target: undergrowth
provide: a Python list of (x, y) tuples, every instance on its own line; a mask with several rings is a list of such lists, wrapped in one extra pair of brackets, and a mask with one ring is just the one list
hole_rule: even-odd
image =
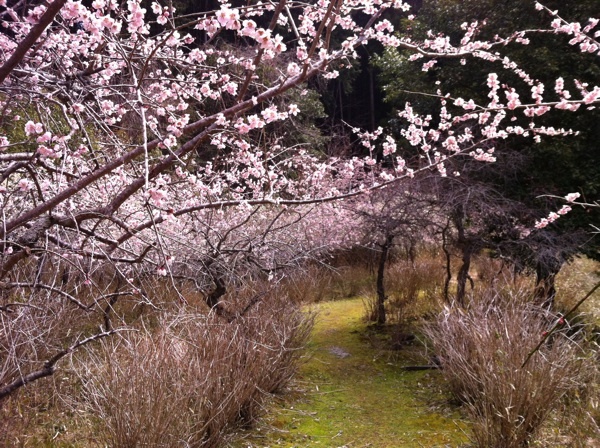
[[(0, 405), (0, 446), (64, 447), (133, 446), (221, 445), (228, 442), (230, 447), (417, 447), (466, 447), (472, 435), (469, 423), (451, 403), (439, 370), (404, 372), (403, 366), (429, 363), (432, 352), (425, 349), (419, 327), (423, 319), (430, 319), (441, 309), (439, 273), (444, 264), (432, 256), (415, 266), (397, 260), (387, 271), (391, 325), (379, 327), (366, 324), (361, 297), (372, 295), (375, 279), (368, 263), (324, 269), (312, 265), (277, 287), (279, 296), (288, 294), (291, 299), (278, 305), (258, 307), (256, 313), (222, 331), (227, 325), (207, 313), (200, 295), (183, 289), (188, 305), (185, 311), (169, 297), (169, 289), (158, 284), (154, 291), (170, 315), (126, 303), (114, 312), (119, 318), (133, 322), (138, 331), (130, 337), (108, 341), (73, 359), (71, 366), (65, 361), (57, 375), (23, 390)], [(587, 389), (565, 394), (557, 413), (550, 413), (535, 446), (556, 447), (592, 446), (600, 418), (598, 381), (590, 376)], [(597, 278), (598, 265), (583, 258), (566, 267), (557, 280), (557, 305), (563, 310), (580, 298)], [(503, 294), (511, 289), (502, 287), (497, 279), (511, 276), (500, 263), (481, 257), (473, 267), (474, 293), (492, 284)], [(295, 318), (298, 303), (314, 302), (309, 308), (319, 315), (302, 363), (297, 364), (308, 326)], [(600, 316), (600, 297), (593, 297), (584, 307), (589, 316)], [(510, 287), (529, 287), (531, 279), (513, 276)], [(276, 322), (290, 318), (299, 325), (296, 339), (288, 330), (297, 324), (281, 326)], [(139, 442), (118, 439), (118, 433), (139, 435)], [(290, 390), (287, 385), (299, 364), (300, 373)], [(231, 310), (238, 306), (233, 297), (226, 297), (224, 302)], [(411, 345), (398, 337), (409, 334), (415, 338)], [(243, 428), (262, 415), (257, 427)], [(274, 390), (286, 390), (286, 396), (271, 396)], [(157, 407), (160, 400), (168, 406)]]

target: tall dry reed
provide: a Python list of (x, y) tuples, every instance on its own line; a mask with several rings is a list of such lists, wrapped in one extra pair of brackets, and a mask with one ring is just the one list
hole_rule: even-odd
[(454, 395), (464, 403), (473, 421), (473, 441), (478, 448), (520, 448), (529, 446), (552, 411), (561, 406), (561, 399), (570, 393), (584, 389), (591, 373), (591, 357), (582, 346), (583, 342), (575, 329), (556, 331), (524, 365), (523, 364), (531, 352), (559, 318), (543, 308), (527, 302), (528, 294), (516, 292), (509, 297), (505, 289), (502, 296), (489, 291), (483, 297), (473, 298), (469, 308), (447, 307), (439, 316), (436, 322), (426, 327), (426, 332), (440, 361), (443, 373)]
[(249, 424), (261, 412), (264, 401), (269, 395), (282, 389), (293, 376), (312, 325), (312, 319), (283, 299), (266, 297), (244, 315), (229, 322), (213, 314), (177, 314), (163, 316), (149, 328), (144, 328), (123, 338), (103, 342), (101, 350), (89, 351), (81, 370), (84, 400), (81, 404), (97, 421), (98, 436), (102, 443), (114, 447), (218, 447), (235, 426)]

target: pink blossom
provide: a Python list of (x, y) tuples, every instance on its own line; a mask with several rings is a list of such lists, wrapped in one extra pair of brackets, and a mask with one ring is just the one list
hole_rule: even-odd
[(44, 145), (40, 145), (38, 148), (37, 152), (43, 156), (50, 156), (54, 154), (54, 153), (51, 149)]
[(293, 63), (288, 64), (287, 71), (288, 76), (292, 77), (295, 76), (299, 75), (301, 72), (301, 70), (297, 63), (291, 62)]
[(298, 59), (298, 60), (302, 61), (306, 59), (308, 55), (305, 47), (299, 45), (296, 50), (296, 56)]
[(168, 197), (167, 193), (163, 190), (157, 189), (152, 188), (147, 191), (147, 194), (149, 198), (153, 203), (156, 207), (161, 207), (167, 199)]
[(243, 135), (248, 133), (252, 129), (250, 125), (246, 123), (241, 119), (240, 118), (239, 122), (234, 125), (235, 128)]
[(499, 88), (499, 86), (498, 77), (496, 73), (490, 73), (488, 76), (487, 84), (489, 88), (494, 90)]
[(576, 193), (569, 193), (569, 194), (565, 196), (566, 201), (569, 202), (573, 202), (576, 200), (581, 196), (580, 193), (574, 192)]
[(597, 86), (596, 85), (592, 91), (585, 94), (583, 100), (585, 104), (591, 104), (596, 102), (600, 100), (600, 87)]
[(507, 98), (508, 102), (507, 105), (508, 109), (513, 110), (518, 107), (521, 103), (519, 99), (519, 95), (516, 93), (514, 88), (511, 88), (510, 91), (506, 91), (505, 94)]
[(215, 33), (216, 34), (220, 27), (220, 25), (218, 21), (213, 19), (214, 18), (208, 18), (199, 22), (195, 27), (197, 29), (205, 30), (209, 36), (211, 36), (212, 37)]
[(239, 11), (236, 9), (230, 9), (225, 6), (221, 6), (221, 10), (217, 11), (216, 16), (217, 20), (221, 26), (231, 30), (235, 30), (239, 29)]
[(468, 154), (476, 160), (489, 163), (497, 161), (496, 160), (496, 158), (492, 155), (494, 151), (493, 149), (492, 149), (485, 151), (480, 148), (478, 148), (474, 151), (472, 151)]
[(257, 28), (257, 23), (252, 20), (244, 20), (242, 23), (242, 28), (240, 32), (241, 35), (251, 37), (255, 37)]
[(144, 18), (147, 9), (140, 7), (139, 0), (130, 0), (126, 3), (131, 14), (127, 17), (128, 21), (128, 32), (133, 33), (138, 33), (145, 34), (146, 32)]
[(25, 127), (24, 127), (26, 135), (39, 134), (43, 133), (43, 125), (40, 123), (34, 123), (33, 121), (29, 120), (25, 125)]
[(422, 69), (423, 72), (429, 71), (437, 62), (437, 60), (433, 59), (423, 64)]
[(452, 136), (449, 136), (443, 143), (442, 141), (442, 146), (448, 150), (448, 151), (455, 152), (459, 152), (460, 150), (456, 137)]
[(386, 140), (383, 144), (383, 156), (387, 156), (396, 152), (397, 148), (397, 146), (395, 140), (390, 136), (386, 136)]
[(162, 144), (167, 148), (173, 148), (177, 143), (177, 139), (175, 135), (171, 134), (169, 134), (163, 139)]
[(278, 116), (277, 112), (277, 108), (274, 106), (270, 106), (272, 107), (267, 108), (262, 111), (261, 110), (261, 114), (267, 124), (277, 120)]
[(559, 218), (559, 214), (558, 214), (554, 212), (550, 212), (547, 218), (549, 222), (553, 222), (557, 219)]
[(26, 192), (30, 190), (33, 186), (33, 182), (28, 179), (23, 178), (21, 179), (20, 179), (17, 185), (18, 187), (22, 192)]
[(0, 151), (5, 151), (10, 144), (10, 143), (7, 137), (5, 136), (0, 136)]
[(80, 2), (67, 1), (63, 7), (61, 11), (62, 17), (66, 20), (70, 20), (78, 18), (80, 16), (80, 12), (83, 8)]
[(470, 99), (467, 103), (463, 105), (463, 108), (466, 110), (474, 110), (476, 107), (476, 105), (473, 99)]
[(291, 115), (296, 116), (300, 111), (300, 110), (296, 104), (290, 104), (288, 107), (288, 113)]
[(541, 103), (543, 99), (542, 95), (544, 91), (544, 84), (540, 83), (535, 86), (531, 88), (532, 96), (532, 98), (536, 101), (536, 105)]
[(258, 117), (258, 116), (254, 114), (247, 117), (248, 123), (252, 129), (255, 129), (264, 127), (265, 122)]
[(236, 95), (237, 93), (238, 86), (237, 84), (233, 82), (228, 82), (223, 88), (224, 90), (231, 95)]
[(272, 49), (273, 49), (275, 53), (280, 53), (285, 52), (287, 48), (283, 41), (283, 37), (281, 35), (277, 35), (273, 38), (272, 45)]
[(38, 137), (36, 141), (39, 143), (43, 143), (48, 142), (52, 139), (52, 134), (49, 132), (45, 132), (45, 133)]
[(165, 25), (167, 22), (167, 16), (166, 16), (162, 14), (161, 15), (156, 17), (156, 23), (158, 23), (160, 25)]
[[(181, 45), (180, 38), (180, 33), (177, 31), (173, 31), (170, 35), (166, 41), (166, 45), (173, 47)], [(166, 19), (165, 22), (166, 24)]]

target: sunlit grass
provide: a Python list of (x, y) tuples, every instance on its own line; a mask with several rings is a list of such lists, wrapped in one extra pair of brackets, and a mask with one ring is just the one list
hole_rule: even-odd
[[(587, 292), (591, 290), (594, 285), (600, 281), (600, 262), (584, 257), (577, 258), (571, 263), (563, 268), (557, 277), (556, 281), (557, 285), (557, 304), (566, 310), (570, 309), (575, 303), (585, 296)], [(593, 322), (597, 325), (600, 325), (600, 290), (598, 290), (581, 306), (580, 311), (588, 315), (589, 320)]]
[(425, 363), (417, 354), (422, 348), (408, 347), (402, 354), (391, 357), (380, 351), (375, 351), (365, 338), (364, 308), (361, 299), (319, 303), (315, 308), (319, 314), (309, 347), (309, 357), (302, 368), (297, 385), (303, 391), (293, 399), (289, 399), (272, 409), (264, 424), (234, 447), (308, 447), (313, 446), (336, 447), (428, 447), (457, 446), (468, 440), (463, 431), (466, 426), (447, 403), (447, 397), (441, 392), (439, 372), (433, 371), (408, 372), (401, 369), (401, 365)]

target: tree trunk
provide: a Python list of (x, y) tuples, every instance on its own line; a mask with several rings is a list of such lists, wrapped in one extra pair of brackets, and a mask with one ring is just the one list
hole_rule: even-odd
[(215, 287), (213, 290), (206, 294), (204, 298), (207, 305), (219, 316), (224, 318), (228, 320), (231, 319), (231, 314), (225, 309), (220, 301), (221, 297), (225, 295), (227, 291), (225, 283), (223, 279), (219, 276), (213, 274), (213, 280)]
[(378, 268), (376, 285), (377, 283), (377, 324), (384, 324), (386, 321), (385, 302), (387, 298), (385, 294), (384, 278), (385, 272), (385, 268), (389, 252), (393, 242), (393, 236), (389, 234), (386, 238), (384, 243), (380, 245), (381, 249)]
[(462, 255), (462, 265), (457, 275), (457, 287), (456, 300), (460, 306), (465, 306), (466, 284), (469, 279), (472, 289), (474, 286), (473, 281), (469, 275), (469, 271), (472, 257), (475, 252), (475, 248), (471, 240), (467, 236), (465, 229), (464, 222), (465, 217), (462, 206), (459, 206), (454, 215), (453, 220), (457, 230), (457, 246), (461, 249)]
[(447, 245), (447, 232), (449, 229), (449, 223), (448, 221), (442, 232), (442, 249), (445, 255), (446, 265), (446, 277), (444, 282), (444, 286), (443, 295), (445, 301), (448, 305), (450, 302), (449, 293), (449, 289), (450, 283), (452, 279), (451, 264), (451, 255)]
[(555, 280), (556, 276), (559, 272), (563, 264), (557, 260), (556, 263), (538, 263), (536, 267), (536, 284), (534, 292), (534, 302), (548, 309), (552, 309), (554, 305), (555, 295), (556, 297)]
[(472, 288), (474, 287), (473, 281), (469, 275), (470, 264), (472, 259), (473, 251), (471, 245), (466, 244), (468, 245), (463, 248), (462, 264), (457, 276), (457, 287), (456, 300), (463, 308), (465, 305), (466, 285), (468, 279), (469, 280)]

